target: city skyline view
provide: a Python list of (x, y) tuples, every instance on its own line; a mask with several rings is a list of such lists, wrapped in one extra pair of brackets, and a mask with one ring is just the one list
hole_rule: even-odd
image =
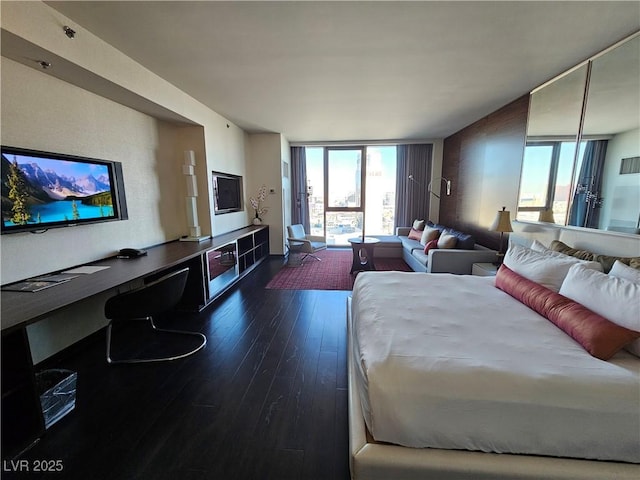
[[(359, 204), (361, 189), (360, 181), (361, 153), (360, 148), (348, 149), (328, 149), (329, 192), (325, 210), (325, 168), (324, 147), (306, 147), (307, 182), (311, 192), (308, 198), (310, 215), (311, 233), (317, 235), (326, 235), (328, 244), (339, 245), (348, 245), (348, 238), (361, 236), (364, 222), (366, 235), (379, 235), (392, 234), (395, 210), (396, 146), (366, 146), (364, 206)], [(331, 211), (331, 207), (357, 209), (350, 211)], [(366, 219), (362, 216), (366, 204)]]

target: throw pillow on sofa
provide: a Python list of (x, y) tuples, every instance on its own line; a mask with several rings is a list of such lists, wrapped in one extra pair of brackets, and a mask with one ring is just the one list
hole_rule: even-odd
[(412, 227), (408, 235), (408, 238), (411, 239), (419, 241), (421, 240), (423, 232), (415, 229), (413, 228)]
[(416, 230), (420, 230), (420, 231), (424, 230), (426, 222), (424, 221), (426, 220), (421, 220), (415, 219), (417, 220), (414, 220), (412, 228)]
[(457, 240), (455, 248), (459, 249), (468, 250), (473, 250), (475, 247), (475, 239), (472, 235), (457, 231), (449, 227), (443, 225), (435, 224), (430, 221), (426, 223), (428, 227), (436, 228), (442, 232), (446, 231), (450, 234), (456, 236)]
[(433, 240), (437, 240), (439, 237), (441, 232), (438, 229), (430, 227), (426, 227), (422, 233), (422, 235), (420, 241), (421, 244), (424, 245)]
[(438, 247), (438, 239), (433, 239), (426, 243), (424, 250), (424, 253), (427, 254), (432, 249), (437, 249)]
[(456, 248), (458, 238), (454, 235), (446, 231), (444, 231), (440, 236), (437, 242), (437, 248), (442, 249), (452, 249)]

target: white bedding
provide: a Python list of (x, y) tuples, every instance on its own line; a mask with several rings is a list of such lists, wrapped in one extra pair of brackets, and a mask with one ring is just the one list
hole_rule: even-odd
[(607, 362), (592, 357), (578, 344), (551, 323), (494, 286), (494, 278), (443, 274), (387, 272), (364, 272), (359, 274), (354, 285), (352, 308), (354, 354), (359, 393), (367, 427), (375, 440), (411, 447), (425, 447), (610, 460), (640, 463), (640, 360), (623, 351)]

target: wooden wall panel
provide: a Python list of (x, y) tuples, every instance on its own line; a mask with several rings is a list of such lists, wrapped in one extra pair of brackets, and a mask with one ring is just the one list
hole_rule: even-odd
[(499, 234), (488, 231), (497, 211), (504, 206), (512, 212), (512, 220), (515, 216), (521, 169), (526, 136), (526, 129), (529, 101), (529, 95), (525, 95), (445, 139), (444, 143), (442, 176), (452, 181), (451, 196), (441, 197), (439, 217), (440, 223), (474, 235), (479, 243), (487, 247), (499, 249)]

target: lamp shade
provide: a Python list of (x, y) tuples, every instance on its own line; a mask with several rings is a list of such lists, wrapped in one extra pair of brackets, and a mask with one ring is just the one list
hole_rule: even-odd
[(504, 206), (501, 211), (498, 211), (493, 223), (489, 230), (499, 232), (511, 232), (513, 231), (511, 226), (510, 211), (506, 211)]
[(555, 223), (554, 215), (552, 209), (548, 208), (545, 209), (540, 211), (538, 221), (543, 222), (551, 223)]

